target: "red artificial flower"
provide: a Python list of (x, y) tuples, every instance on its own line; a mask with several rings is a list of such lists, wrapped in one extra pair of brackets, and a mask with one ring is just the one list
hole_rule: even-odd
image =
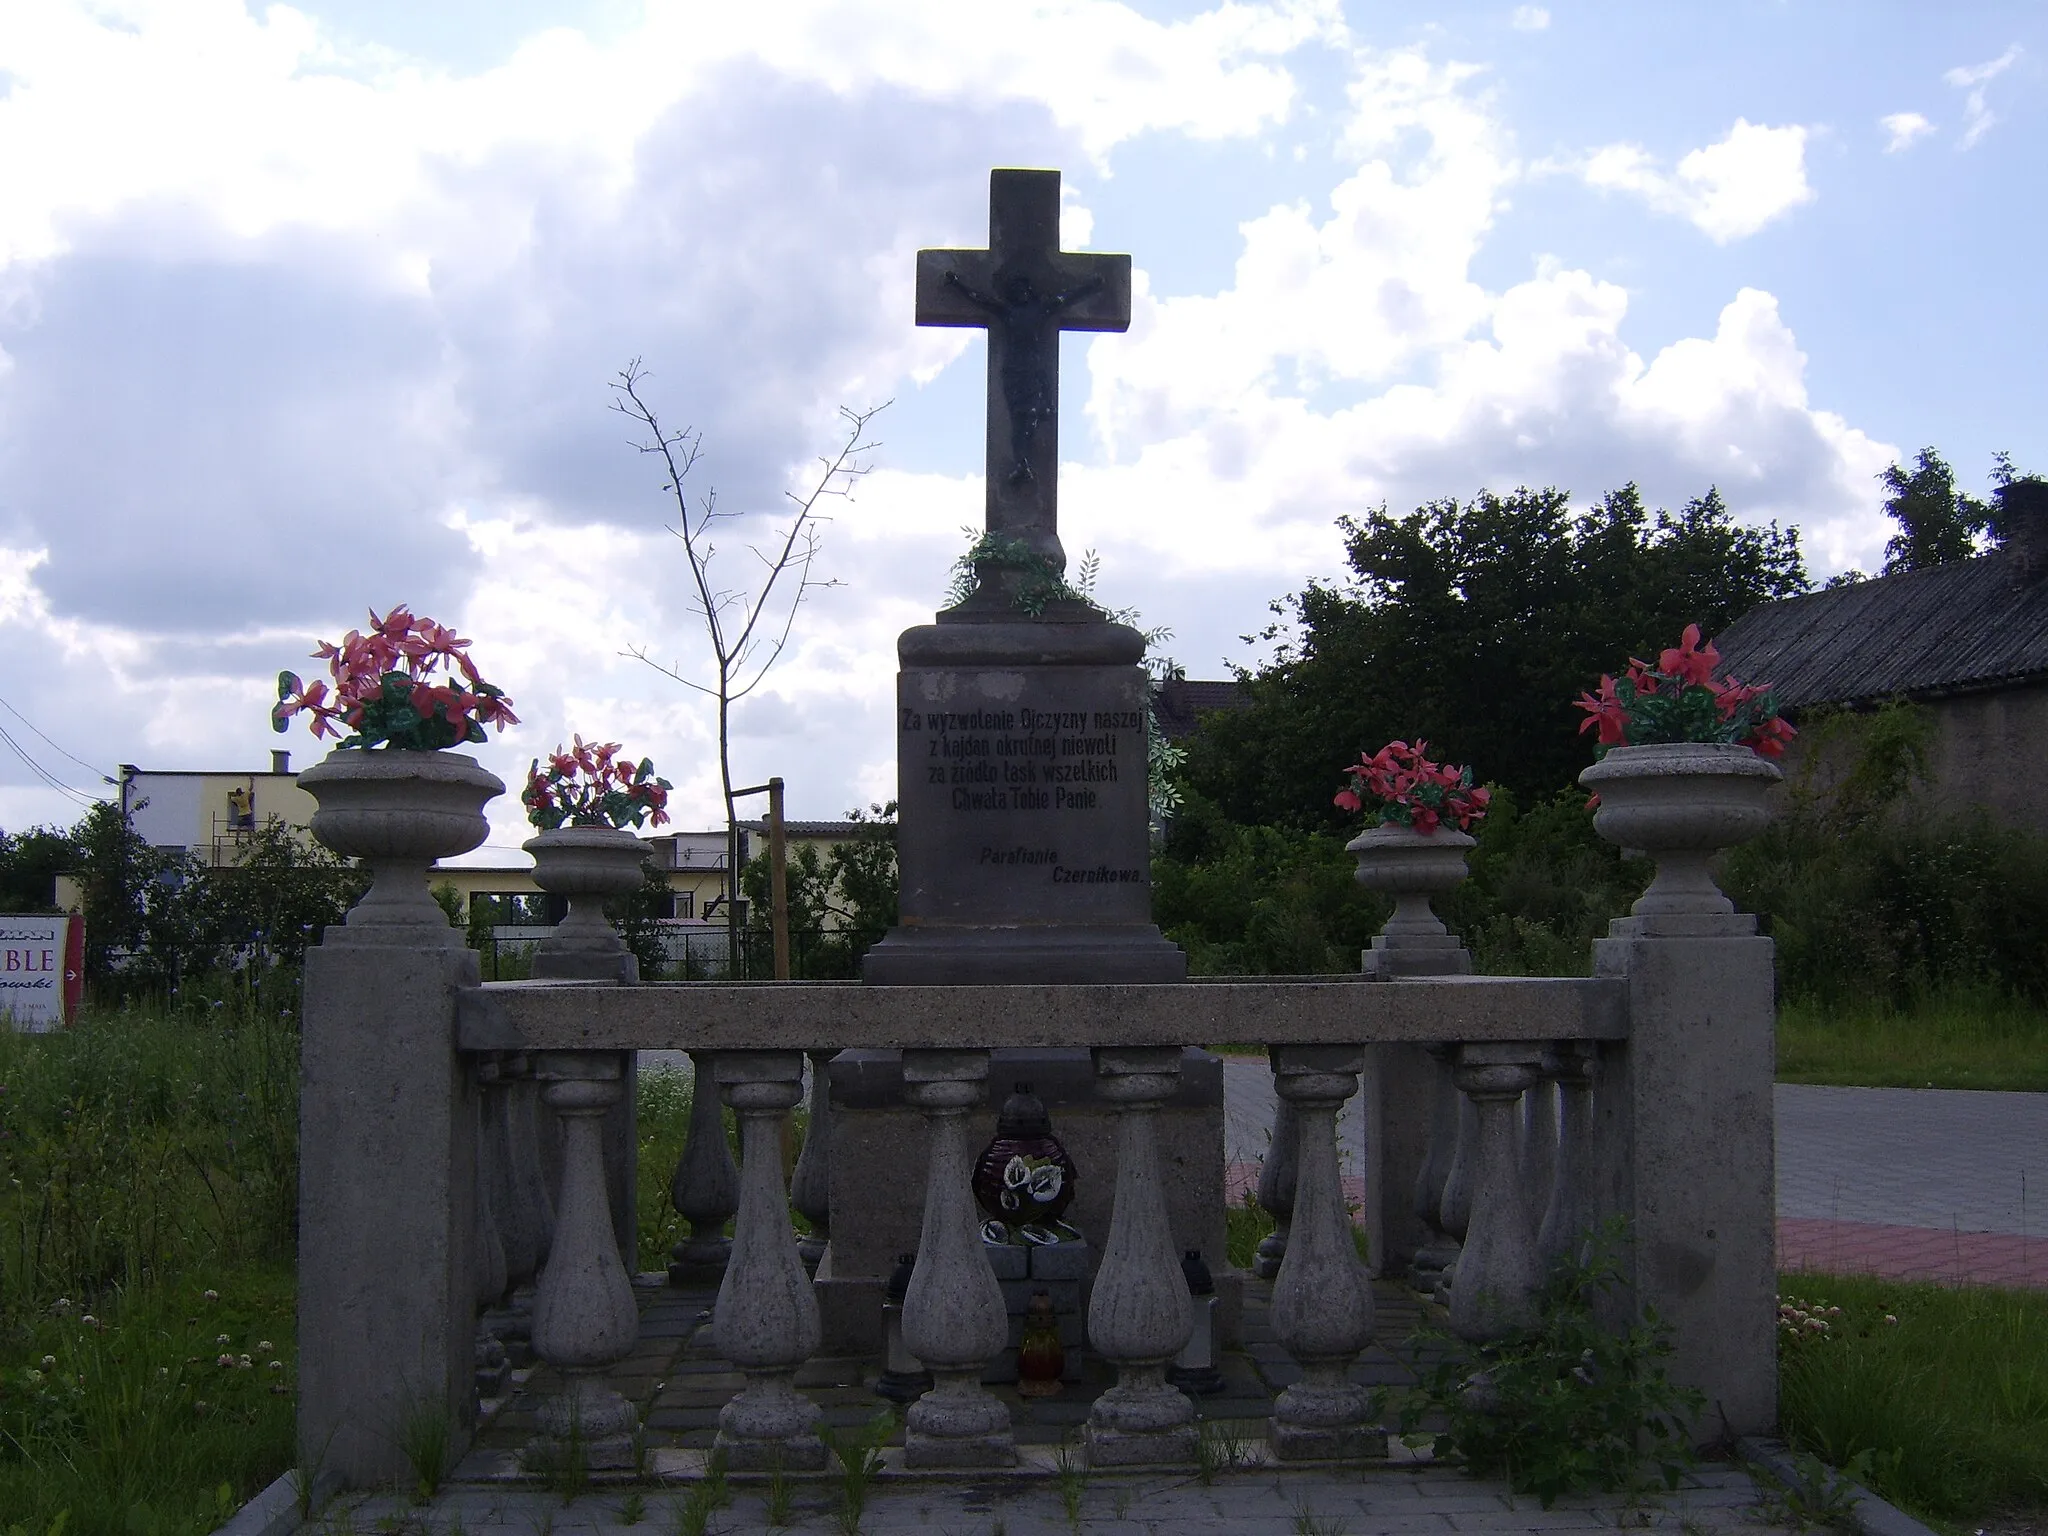
[(1583, 693), (1574, 706), (1587, 711), (1587, 718), (1580, 723), (1580, 733), (1598, 726), (1597, 743), (1602, 746), (1623, 745), (1627, 740), (1628, 714), (1616, 692), (1616, 684), (1612, 676), (1602, 675), (1599, 694)]
[(1698, 624), (1688, 624), (1682, 634), (1680, 646), (1660, 652), (1658, 667), (1659, 672), (1678, 679), (1684, 686), (1711, 686), (1713, 672), (1720, 660), (1718, 650), (1710, 644), (1700, 649), (1701, 633)]

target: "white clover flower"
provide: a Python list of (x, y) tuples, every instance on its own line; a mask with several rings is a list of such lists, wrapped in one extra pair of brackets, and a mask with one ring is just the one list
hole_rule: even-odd
[(232, 1368), (234, 1365), (234, 1359), (231, 1355), (224, 1353), (217, 1357), (216, 1365), (221, 1368)]
[(217, 1335), (216, 1344), (221, 1346), (225, 1346), (231, 1344), (231, 1337), (226, 1334)]
[(44, 1370), (53, 1370), (57, 1363), (56, 1358), (52, 1355), (46, 1355), (41, 1359), (41, 1365)]
[(272, 1341), (266, 1340), (260, 1340), (256, 1346), (256, 1352), (262, 1354), (269, 1354), (273, 1352), (275, 1347)]
[(218, 1292), (212, 1289), (208, 1289), (203, 1292), (203, 1299), (209, 1302), (217, 1301), (219, 1298)]

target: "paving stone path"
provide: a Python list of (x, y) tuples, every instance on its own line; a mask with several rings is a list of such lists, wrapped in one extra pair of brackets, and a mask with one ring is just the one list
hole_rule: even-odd
[[(1550, 1510), (1497, 1484), (1409, 1459), (1396, 1440), (1387, 1462), (1281, 1469), (1267, 1462), (1262, 1422), (1296, 1370), (1267, 1326), (1265, 1286), (1247, 1292), (1243, 1349), (1222, 1354), (1225, 1391), (1202, 1402), (1211, 1473), (1086, 1472), (1072, 1454), (1078, 1428), (1110, 1375), (1098, 1361), (1060, 1398), (1030, 1401), (1000, 1387), (1014, 1414), (1022, 1463), (1015, 1472), (941, 1475), (905, 1471), (897, 1431), (858, 1528), (1003, 1536), (1098, 1532), (1335, 1536), (1604, 1532), (1627, 1526), (1705, 1533), (1779, 1531), (1781, 1513), (1741, 1466), (1706, 1463), (1670, 1494), (1561, 1500)], [(1788, 1265), (2048, 1285), (2037, 1205), (2048, 1185), (2048, 1096), (1780, 1086), (1777, 1091), (1781, 1255)], [(612, 1374), (649, 1427), (643, 1475), (597, 1474), (571, 1497), (537, 1482), (518, 1454), (534, 1431), (533, 1404), (556, 1385), (545, 1368), (520, 1370), (506, 1399), (491, 1404), (477, 1443), (441, 1494), (423, 1507), (391, 1494), (334, 1505), (312, 1528), (320, 1536), (548, 1536), (566, 1532), (685, 1533), (692, 1490), (701, 1484), (719, 1409), (742, 1382), (709, 1342), (710, 1291), (673, 1289), (643, 1276), (641, 1346)], [(705, 1522), (707, 1532), (840, 1529), (841, 1481), (831, 1476), (791, 1477), (779, 1496), (761, 1479), (731, 1478), (732, 1499)], [(1266, 1150), (1273, 1095), (1263, 1061), (1235, 1058), (1225, 1063), (1227, 1156), (1238, 1188), (1254, 1183)], [(1422, 1305), (1400, 1285), (1379, 1285), (1379, 1339), (1353, 1373), (1360, 1382), (1389, 1387), (1409, 1381)], [(820, 1404), (828, 1431), (853, 1434), (882, 1407), (858, 1361), (817, 1359), (797, 1383)], [(1354, 1105), (1340, 1125), (1346, 1181), (1359, 1190), (1365, 1166), (1364, 1123)]]
[[(1134, 1472), (1078, 1476), (1062, 1487), (1056, 1469), (1042, 1464), (1009, 1476), (970, 1475), (907, 1477), (885, 1472), (871, 1491), (857, 1529), (875, 1536), (912, 1531), (945, 1536), (1090, 1536), (1094, 1533), (1148, 1533), (1153, 1536), (1506, 1536), (1524, 1531), (1551, 1536), (1603, 1535), (1625, 1528), (1683, 1532), (1683, 1536), (1769, 1536), (1798, 1527), (1777, 1521), (1749, 1475), (1736, 1466), (1704, 1465), (1678, 1489), (1632, 1502), (1617, 1498), (1564, 1498), (1545, 1511), (1534, 1498), (1511, 1496), (1503, 1485), (1428, 1466), (1286, 1470), (1252, 1466), (1215, 1474), (1207, 1483), (1192, 1475)], [(379, 1495), (334, 1508), (309, 1528), (320, 1536), (568, 1536), (670, 1536), (685, 1526), (689, 1485), (625, 1487), (601, 1483), (574, 1499), (534, 1487), (457, 1485), (422, 1508), (399, 1495)], [(781, 1521), (771, 1526), (770, 1491), (761, 1479), (731, 1481), (733, 1500), (708, 1518), (708, 1532), (840, 1531), (838, 1483), (830, 1477), (791, 1477)]]

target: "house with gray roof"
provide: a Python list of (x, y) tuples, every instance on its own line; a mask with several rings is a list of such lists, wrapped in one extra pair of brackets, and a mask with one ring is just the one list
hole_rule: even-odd
[(2007, 822), (2048, 834), (2048, 645), (2048, 495), (2014, 505), (2004, 547), (1974, 558), (1821, 590), (1758, 607), (1716, 637), (1724, 674), (1774, 685), (1780, 707), (1793, 717), (1821, 705), (1865, 710), (1901, 698), (1930, 710), (1938, 727), (1930, 772), (1935, 792), (1956, 804), (1980, 804)]

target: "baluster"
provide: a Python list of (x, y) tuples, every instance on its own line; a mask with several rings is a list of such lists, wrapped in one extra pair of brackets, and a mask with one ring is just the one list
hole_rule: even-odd
[(1451, 1288), (1450, 1313), (1453, 1330), (1470, 1341), (1485, 1340), (1534, 1320), (1533, 1294), (1541, 1279), (1528, 1210), (1515, 1162), (1517, 1102), (1536, 1077), (1542, 1049), (1523, 1043), (1461, 1045), (1454, 1074), (1457, 1086), (1474, 1108), (1477, 1130), (1469, 1223)]
[[(742, 1157), (736, 1233), (717, 1298), (713, 1327), (718, 1353), (746, 1374), (747, 1385), (722, 1408), (715, 1444), (735, 1471), (820, 1470), (826, 1463), (826, 1449), (815, 1428), (820, 1409), (792, 1387), (795, 1370), (817, 1350), (823, 1336), (818, 1305), (793, 1241), (782, 1171), (782, 1131), (789, 1110), (802, 1098), (802, 1054), (794, 1051), (720, 1052), (716, 1061), (717, 1089), (740, 1117)], [(709, 1077), (700, 1079), (700, 1090), (711, 1087)]]
[(588, 1468), (599, 1469), (632, 1466), (637, 1411), (604, 1379), (604, 1370), (629, 1355), (638, 1340), (638, 1307), (618, 1249), (608, 1194), (602, 1142), (602, 1119), (623, 1093), (623, 1063), (617, 1052), (547, 1052), (537, 1062), (545, 1100), (561, 1121), (564, 1139), (561, 1195), (553, 1241), (534, 1299), (531, 1340), (536, 1353), (565, 1377), (565, 1390), (540, 1404), (538, 1449), (558, 1457), (576, 1441)]
[[(1457, 1099), (1455, 1136), (1440, 1209), (1440, 1227), (1451, 1241), (1452, 1253), (1438, 1280), (1435, 1294), (1438, 1300), (1448, 1303), (1459, 1259), (1470, 1225), (1478, 1135), (1478, 1123), (1473, 1102), (1457, 1089), (1452, 1085)], [(1454, 1057), (1452, 1074), (1455, 1079)]]
[(516, 1152), (513, 1169), (522, 1208), (533, 1213), (535, 1237), (533, 1277), (537, 1277), (551, 1249), (556, 1225), (556, 1206), (547, 1167), (547, 1152), (542, 1145), (542, 1135), (554, 1136), (554, 1126), (543, 1110), (542, 1092), (535, 1062), (527, 1057), (511, 1096), (508, 1135)]
[(1277, 1098), (1269, 1143), (1256, 1194), (1261, 1206), (1275, 1217), (1275, 1230), (1258, 1243), (1253, 1268), (1259, 1278), (1272, 1279), (1279, 1273), (1287, 1245), (1296, 1192), (1298, 1135), (1296, 1112), (1292, 1102)]
[(1427, 1234), (1411, 1260), (1410, 1282), (1417, 1290), (1433, 1290), (1457, 1256), (1457, 1242), (1442, 1227), (1442, 1209), (1455, 1149), (1461, 1098), (1451, 1078), (1450, 1058), (1454, 1047), (1442, 1043), (1425, 1047), (1430, 1063), (1432, 1098), (1428, 1148), (1414, 1186), (1412, 1210)]
[(1537, 1244), (1539, 1257), (1546, 1266), (1566, 1261), (1584, 1262), (1587, 1239), (1597, 1222), (1592, 1185), (1594, 1118), (1594, 1091), (1598, 1047), (1591, 1041), (1559, 1042), (1553, 1055), (1546, 1058), (1560, 1090), (1560, 1139), (1550, 1200), (1542, 1221)]
[[(509, 1282), (506, 1250), (495, 1215), (502, 1152), (500, 1130), (503, 1090), (499, 1057), (486, 1052), (475, 1059), (476, 1094), (475, 1229), (475, 1302), (480, 1313), (487, 1313), (504, 1297)], [(474, 1345), (474, 1387), (478, 1398), (494, 1398), (502, 1394), (510, 1371), (507, 1349), (491, 1317), (479, 1318)]]
[(1375, 1448), (1368, 1416), (1370, 1393), (1346, 1378), (1351, 1362), (1372, 1341), (1375, 1307), (1368, 1274), (1357, 1252), (1341, 1188), (1337, 1147), (1337, 1115), (1343, 1102), (1356, 1091), (1366, 1055), (1358, 1046), (1274, 1047), (1272, 1057), (1276, 1093), (1297, 1107), (1299, 1149), (1290, 1241), (1272, 1292), (1271, 1315), (1274, 1334), (1302, 1368), (1302, 1379), (1282, 1391), (1271, 1418), (1271, 1439), (1276, 1455), (1291, 1460), (1358, 1457)]
[(1518, 1129), (1517, 1159), (1531, 1231), (1539, 1229), (1550, 1202), (1557, 1162), (1558, 1124), (1558, 1089), (1548, 1069), (1553, 1059), (1547, 1050), (1538, 1067), (1538, 1076), (1521, 1101)]
[(811, 1231), (799, 1241), (799, 1251), (806, 1268), (815, 1271), (830, 1241), (830, 1143), (831, 1123), (829, 1067), (834, 1051), (815, 1051), (808, 1053), (811, 1069), (808, 1121), (804, 1143), (792, 1177), (790, 1202), (809, 1224)]
[(672, 1207), (690, 1223), (690, 1234), (671, 1249), (670, 1283), (683, 1284), (706, 1280), (726, 1269), (733, 1244), (723, 1230), (738, 1208), (740, 1181), (724, 1131), (717, 1075), (718, 1053), (692, 1051), (693, 1085), (691, 1113), (684, 1149), (671, 1183)]
[(918, 1251), (902, 1313), (903, 1343), (934, 1377), (935, 1385), (911, 1406), (906, 1417), (906, 1463), (916, 1467), (1012, 1465), (1017, 1458), (1008, 1408), (979, 1384), (983, 1369), (1003, 1350), (1009, 1331), (1004, 1297), (982, 1248), (980, 1218), (970, 1187), (971, 1155), (967, 1115), (982, 1099), (990, 1065), (987, 1050), (905, 1050), (902, 1061), (905, 1098), (924, 1112), (929, 1135), (925, 1205)]
[(1092, 1464), (1111, 1465), (1194, 1461), (1197, 1441), (1192, 1401), (1165, 1381), (1164, 1371), (1191, 1334), (1185, 1281), (1166, 1215), (1152, 1117), (1177, 1087), (1181, 1059), (1179, 1047), (1095, 1048), (1096, 1093), (1117, 1109), (1116, 1181), (1110, 1232), (1088, 1306), (1088, 1336), (1093, 1349), (1117, 1366), (1118, 1382), (1094, 1402), (1085, 1431)]
[[(549, 1220), (545, 1183), (539, 1172), (536, 1149), (532, 1146), (530, 1109), (533, 1092), (530, 1061), (524, 1054), (506, 1054), (499, 1059), (498, 1070), (485, 1099), (490, 1130), (488, 1166), (492, 1175), (490, 1190), (494, 1217), (503, 1248), (508, 1289), (529, 1284), (538, 1273), (545, 1251), (546, 1225)], [(521, 1115), (521, 1101), (525, 1099), (529, 1113)]]
[(495, 1212), (501, 1155), (498, 1125), (502, 1095), (500, 1062), (487, 1052), (475, 1059), (475, 1075), (477, 1084), (475, 1230), (476, 1303), (481, 1310), (491, 1308), (503, 1297), (509, 1283), (507, 1254)]

